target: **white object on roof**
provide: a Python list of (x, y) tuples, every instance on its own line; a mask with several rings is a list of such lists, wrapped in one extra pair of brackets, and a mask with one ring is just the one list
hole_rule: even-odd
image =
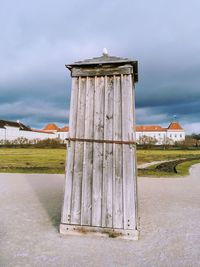
[(103, 55), (108, 55), (108, 50), (105, 48), (103, 48)]

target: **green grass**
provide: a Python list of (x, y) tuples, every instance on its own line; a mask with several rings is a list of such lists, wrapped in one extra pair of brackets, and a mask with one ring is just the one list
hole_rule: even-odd
[(156, 161), (168, 160), (172, 160), (184, 158), (192, 158), (195, 156), (200, 156), (200, 150), (138, 150), (137, 153), (137, 160), (138, 164), (146, 163)]
[(189, 174), (189, 170), (191, 166), (195, 164), (200, 163), (200, 160), (193, 160), (191, 161), (185, 162), (178, 165), (176, 169), (177, 169), (178, 175), (185, 176)]
[[(188, 158), (184, 160), (184, 162), (177, 163), (177, 161), (175, 161), (167, 163), (166, 161), (165, 166), (166, 170), (164, 171), (158, 168), (163, 164), (156, 164), (144, 169), (138, 169), (138, 176), (148, 177), (146, 176), (155, 177), (180, 177), (185, 176), (189, 174), (189, 168), (193, 165), (199, 163), (200, 163), (200, 158), (196, 156), (197, 157), (196, 159), (192, 159)], [(171, 163), (175, 163), (174, 167), (175, 165), (176, 173), (173, 167), (172, 169), (170, 166)]]
[(32, 148), (34, 149), (24, 148), (17, 149), (13, 148), (0, 148), (0, 172), (21, 173), (64, 173), (65, 168), (66, 150), (64, 149), (42, 149)]
[[(61, 148), (55, 149), (24, 148), (0, 148), (0, 172), (15, 173), (55, 173), (62, 174), (65, 172), (66, 150)], [(188, 158), (188, 159), (200, 156), (200, 151), (198, 150), (193, 151), (187, 150), (137, 150), (137, 160), (139, 164), (156, 161), (165, 160), (175, 160), (183, 158)], [(177, 166), (177, 174), (169, 172), (162, 172), (155, 169), (156, 166), (152, 166), (147, 169), (138, 171), (138, 176), (154, 176), (158, 177), (162, 176), (174, 176), (187, 175), (189, 167), (194, 164), (200, 162), (200, 160), (193, 160), (186, 162), (182, 163)]]
[(150, 170), (149, 168), (143, 169), (139, 169), (138, 172), (138, 176), (141, 177), (158, 177), (156, 178), (163, 177), (178, 177), (181, 175), (178, 175), (173, 172), (168, 172), (156, 171), (154, 168), (155, 164)]

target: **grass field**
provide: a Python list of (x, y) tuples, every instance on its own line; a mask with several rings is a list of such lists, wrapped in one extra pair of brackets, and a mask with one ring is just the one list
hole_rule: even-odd
[[(26, 149), (18, 148), (0, 148), (0, 172), (19, 173), (64, 173), (65, 169), (66, 149), (52, 149), (24, 148)], [(185, 158), (189, 158), (200, 157), (200, 151), (198, 150), (190, 151), (192, 150), (137, 150), (137, 160), (138, 164), (146, 163), (155, 161), (168, 160), (175, 160)], [(168, 176), (175, 175), (177, 174), (165, 173), (155, 171), (155, 165), (149, 169), (145, 171), (139, 170), (139, 176)], [(200, 160), (194, 160), (193, 161), (181, 163), (177, 168), (178, 173), (177, 176), (186, 175), (190, 166), (195, 163), (200, 162)]]
[(196, 156), (200, 156), (200, 150), (138, 150), (137, 153), (137, 160), (138, 164), (139, 164), (156, 161), (168, 160), (172, 160), (184, 158), (192, 158)]
[(165, 172), (158, 170), (155, 168), (159, 165), (157, 164), (149, 167), (145, 169), (139, 169), (138, 172), (138, 176), (144, 176), (165, 177), (170, 177), (168, 176), (178, 177), (187, 175), (189, 173), (189, 169), (192, 165), (200, 162), (200, 150), (138, 150), (137, 153), (137, 160), (138, 164), (146, 163), (150, 162), (159, 161), (178, 160), (183, 159), (188, 159), (188, 161), (178, 164), (176, 168), (177, 174), (173, 171), (169, 171)]
[(29, 149), (30, 148), (21, 149), (23, 148), (18, 149), (12, 148), (0, 148), (0, 172), (21, 173), (64, 173), (65, 167), (66, 149), (39, 149), (35, 148)]

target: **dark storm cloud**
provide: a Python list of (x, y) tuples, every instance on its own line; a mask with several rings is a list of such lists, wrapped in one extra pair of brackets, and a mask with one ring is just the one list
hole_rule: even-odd
[(199, 118), (200, 92), (199, 88), (200, 82), (200, 39), (198, 35), (200, 31), (199, 11), (200, 5), (199, 1), (195, 0), (188, 1), (184, 0), (154, 0), (150, 1), (144, 0), (139, 1), (131, 0), (99, 1), (93, 0), (80, 1), (76, 0), (72, 1), (61, 0), (55, 1), (27, 1), (23, 0), (15, 1), (7, 1), (1, 2), (0, 13), (0, 34), (1, 38), (0, 47), (0, 113), (2, 119), (19, 119), (35, 127), (42, 127), (47, 122), (68, 123), (70, 92), (70, 77), (69, 72), (64, 65), (73, 61), (100, 55), (103, 47), (107, 47), (111, 55), (130, 57), (139, 61), (139, 82), (136, 87), (137, 123), (167, 124), (175, 113), (181, 123), (191, 131), (189, 124), (195, 131), (200, 131)]

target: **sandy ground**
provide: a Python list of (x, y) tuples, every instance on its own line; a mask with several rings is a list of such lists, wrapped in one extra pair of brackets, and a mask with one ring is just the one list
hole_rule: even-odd
[(0, 174), (0, 267), (34, 266), (79, 267), (93, 267), (97, 266), (112, 267), (165, 267), (200, 267), (200, 164), (192, 167), (190, 176), (183, 178), (139, 178), (138, 186), (139, 190), (139, 210), (141, 235), (139, 241), (118, 240), (110, 238), (85, 237), (69, 236), (65, 238), (61, 238), (58, 233), (58, 223), (62, 203), (63, 193), (64, 175), (20, 174)]

